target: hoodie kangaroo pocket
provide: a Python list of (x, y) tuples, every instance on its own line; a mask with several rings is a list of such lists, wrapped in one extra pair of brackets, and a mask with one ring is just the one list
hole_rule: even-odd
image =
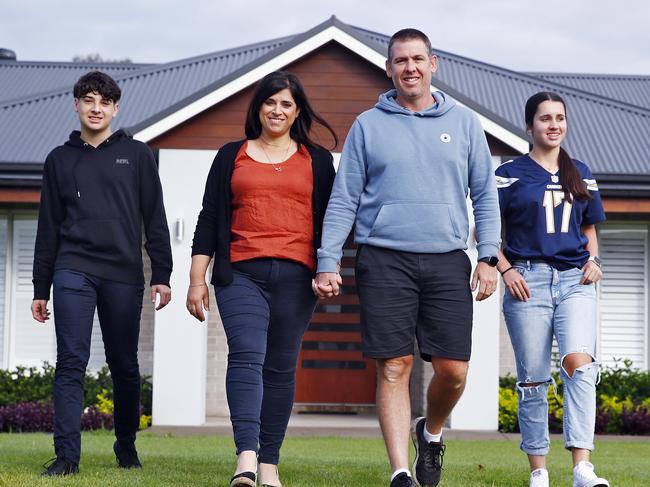
[(103, 260), (115, 263), (129, 264), (139, 262), (139, 248), (138, 243), (125, 221), (117, 219), (105, 219), (101, 220), (89, 219), (75, 221), (68, 231), (67, 240), (83, 249), (86, 253), (98, 256)]
[(383, 205), (380, 210), (369, 234), (368, 243), (380, 245), (387, 242), (397, 242), (409, 245), (424, 246), (434, 252), (444, 252), (449, 251), (451, 247), (456, 248), (461, 237), (457, 226), (452, 217), (450, 205), (443, 203), (413, 202), (388, 202)]

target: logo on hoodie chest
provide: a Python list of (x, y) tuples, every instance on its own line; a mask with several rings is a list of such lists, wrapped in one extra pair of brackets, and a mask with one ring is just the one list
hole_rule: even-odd
[(129, 165), (130, 163), (128, 158), (118, 158), (115, 160), (115, 164), (120, 165)]

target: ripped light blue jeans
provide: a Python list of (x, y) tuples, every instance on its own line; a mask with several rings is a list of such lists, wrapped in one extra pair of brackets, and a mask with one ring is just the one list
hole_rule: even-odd
[[(577, 448), (593, 450), (593, 444), (596, 408), (596, 386), (599, 376), (599, 367), (595, 355), (597, 327), (596, 314), (596, 292), (594, 284), (581, 285), (582, 270), (576, 268), (560, 271), (544, 263), (517, 261), (512, 264), (525, 279), (533, 296), (527, 301), (519, 301), (506, 290), (503, 305), (505, 319), (515, 354), (518, 380), (517, 385), (519, 410), (518, 415), (522, 438), (521, 449), (529, 455), (547, 455), (549, 448), (547, 388), (551, 382), (551, 352), (553, 335), (557, 340), (562, 365), (560, 374), (563, 384), (563, 429), (566, 449)], [(594, 358), (592, 362), (577, 368), (572, 377), (568, 375), (563, 365), (565, 357), (572, 353), (585, 353)], [(525, 383), (541, 383), (537, 386), (521, 387)]]

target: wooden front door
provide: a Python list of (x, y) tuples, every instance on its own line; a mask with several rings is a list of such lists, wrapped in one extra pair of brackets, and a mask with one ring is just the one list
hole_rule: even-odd
[(304, 337), (298, 361), (296, 397), (296, 403), (320, 405), (326, 410), (328, 405), (375, 405), (376, 373), (374, 360), (362, 357), (361, 345), (359, 304), (354, 273), (354, 266), (356, 247), (351, 241), (351, 236), (345, 246), (341, 272), (343, 280), (343, 289), (339, 296), (319, 302), (307, 332)]

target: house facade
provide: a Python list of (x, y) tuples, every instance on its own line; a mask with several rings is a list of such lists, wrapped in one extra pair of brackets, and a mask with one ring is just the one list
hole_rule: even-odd
[[(115, 129), (124, 127), (155, 150), (163, 186), (174, 261), (172, 304), (155, 316), (148, 299), (144, 303), (140, 349), (142, 372), (154, 376), (154, 424), (203, 424), (212, 416), (228, 415), (224, 386), (227, 346), (213, 298), (207, 324), (200, 324), (187, 314), (184, 303), (188, 280), (191, 241), (207, 173), (215, 153), (225, 142), (243, 138), (245, 112), (255, 83), (268, 72), (286, 68), (299, 76), (315, 109), (332, 125), (342, 143), (356, 115), (373, 106), (379, 94), (392, 87), (383, 70), (388, 37), (343, 23), (334, 17), (297, 35), (159, 65), (91, 65), (0, 60), (0, 106), (0, 170), (0, 367), (9, 368), (55, 360), (54, 326), (34, 323), (28, 310), (32, 299), (31, 268), (43, 160), (50, 149), (63, 142), (78, 123), (72, 108), (71, 87), (80, 75), (92, 69), (104, 69), (116, 78), (124, 93)], [(643, 134), (650, 133), (650, 77), (637, 77), (520, 73), (437, 50), (441, 65), (432, 82), (432, 90), (441, 89), (475, 112), (482, 123), (495, 165), (529, 150), (523, 123), (523, 104), (530, 94), (543, 90), (558, 92), (567, 100), (570, 132), (566, 144), (568, 152), (589, 164), (600, 185), (608, 221), (598, 228), (604, 277), (599, 289), (599, 358), (608, 365), (618, 358), (630, 358), (638, 368), (648, 369), (648, 232), (650, 223), (650, 142)], [(355, 246), (349, 239), (342, 264), (344, 294), (319, 304), (304, 340), (299, 361), (296, 410), (356, 411), (373, 409), (375, 374), (373, 361), (363, 358), (360, 351), (359, 316), (353, 269)], [(498, 376), (514, 370), (514, 361), (501, 315), (499, 296), (475, 305), (474, 346), (467, 391), (451, 418), (450, 427), (464, 429), (497, 429)], [(412, 391), (415, 412), (421, 407), (431, 368), (420, 362), (414, 375)], [(105, 362), (98, 326), (93, 334), (90, 368), (99, 368)], [(324, 132), (316, 132), (325, 147), (333, 144)], [(343, 147), (333, 147), (336, 162)], [(470, 256), (474, 253), (472, 241), (467, 243)]]

